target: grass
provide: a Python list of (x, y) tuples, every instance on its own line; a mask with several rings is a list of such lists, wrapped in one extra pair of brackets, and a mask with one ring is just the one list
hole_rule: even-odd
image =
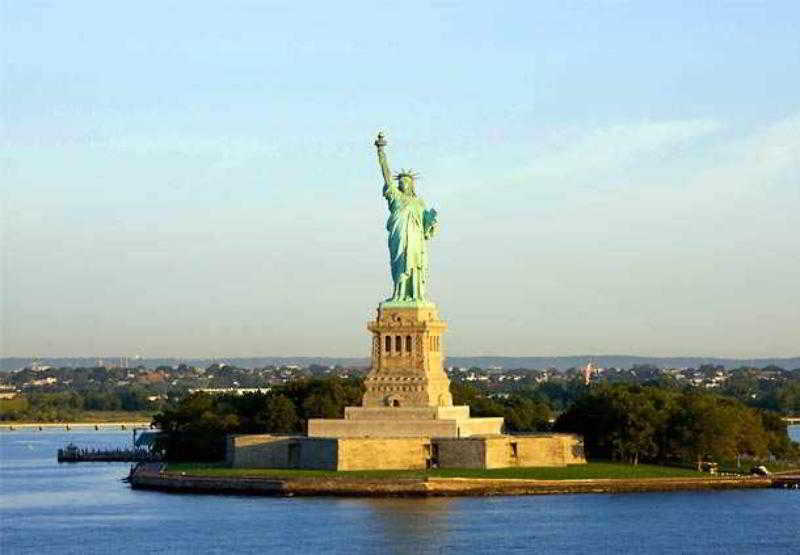
[(576, 479), (618, 479), (708, 477), (710, 475), (687, 469), (649, 465), (633, 465), (603, 462), (593, 462), (585, 464), (562, 467), (525, 467), (484, 470), (480, 469), (387, 470), (357, 471), (336, 471), (314, 470), (226, 468), (222, 464), (200, 463), (173, 463), (168, 466), (168, 472), (180, 472), (193, 476), (226, 477), (299, 478), (334, 478), (391, 479), (435, 477), (450, 478), (460, 477), (467, 478), (521, 479), (561, 480)]

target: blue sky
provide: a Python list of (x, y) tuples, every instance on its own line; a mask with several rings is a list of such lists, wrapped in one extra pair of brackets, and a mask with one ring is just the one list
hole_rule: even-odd
[(601, 353), (660, 355), (797, 356), (800, 351), (800, 4), (793, 2), (430, 2), (347, 2), (306, 4), (291, 2), (16, 2), (2, 1), (2, 265), (2, 354), (25, 356), (85, 355), (202, 356), (303, 355), (367, 355), (369, 342), (364, 325), (390, 289), (384, 225), (387, 214), (372, 142), (379, 128), (387, 132), (392, 168), (411, 167), (423, 174), (417, 191), (440, 212), (441, 228), (432, 245), (431, 292), (448, 324), (447, 351), (455, 355), (543, 355)]

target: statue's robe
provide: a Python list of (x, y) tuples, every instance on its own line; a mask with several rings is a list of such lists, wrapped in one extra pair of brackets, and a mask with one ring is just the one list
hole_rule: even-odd
[[(431, 218), (422, 199), (412, 194), (403, 193), (393, 184), (384, 188), (384, 196), (387, 200), (390, 212), (386, 227), (389, 233), (388, 241), (392, 278), (395, 285), (404, 273), (407, 277), (406, 288), (400, 295), (417, 300), (424, 300), (428, 269), (427, 247), (425, 237), (426, 224)], [(417, 295), (412, 294), (416, 288)]]

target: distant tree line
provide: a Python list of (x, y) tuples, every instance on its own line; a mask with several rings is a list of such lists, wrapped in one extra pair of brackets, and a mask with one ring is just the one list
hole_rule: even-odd
[(790, 380), (773, 380), (759, 379), (758, 374), (760, 370), (756, 369), (741, 368), (732, 370), (729, 378), (719, 392), (736, 399), (748, 405), (782, 413), (788, 415), (800, 415), (800, 370), (793, 371), (794, 378)]
[(549, 429), (552, 412), (547, 402), (539, 396), (532, 396), (521, 393), (490, 397), (484, 392), (473, 386), (457, 383), (451, 383), (451, 390), (454, 405), (469, 405), (471, 416), (476, 417), (504, 417), (506, 432), (526, 432), (545, 431)]
[(89, 391), (81, 393), (74, 391), (48, 392), (30, 392), (18, 395), (12, 399), (0, 399), (0, 421), (17, 421), (60, 422), (73, 421), (85, 411), (152, 411), (161, 405), (148, 400), (151, 395), (147, 390), (137, 387), (127, 387), (109, 391)]
[[(222, 364), (214, 364), (205, 369), (195, 368), (182, 364), (176, 367), (161, 366), (151, 370), (143, 367), (129, 368), (81, 367), (38, 370), (27, 369), (0, 375), (0, 383), (22, 392), (11, 402), (0, 400), (0, 418), (11, 419), (55, 420), (72, 418), (76, 411), (159, 410), (165, 397), (173, 399), (185, 396), (190, 389), (275, 387), (306, 379), (340, 375), (358, 376), (359, 369), (330, 368), (314, 364), (307, 368), (262, 368), (248, 369)], [(787, 370), (777, 367), (754, 368), (742, 367), (726, 371), (722, 366), (704, 365), (696, 369), (684, 369), (679, 374), (664, 371), (652, 365), (640, 364), (627, 369), (610, 369), (592, 377), (592, 384), (624, 383), (658, 387), (685, 392), (706, 390), (730, 397), (750, 406), (792, 415), (800, 415), (800, 370)], [(497, 405), (509, 404), (504, 399), (544, 402), (554, 414), (562, 413), (587, 391), (578, 368), (563, 372), (549, 372), (521, 369), (493, 373), (475, 367), (466, 372), (450, 372), (453, 387), (465, 386), (472, 389), (476, 406), (483, 403), (490, 412), (503, 411)], [(702, 375), (710, 382), (721, 373), (725, 376), (718, 383), (690, 384), (689, 379)], [(479, 374), (488, 380), (467, 381), (464, 377)], [(58, 395), (47, 397), (48, 394), (78, 394), (80, 399)], [(159, 397), (158, 401), (146, 401), (146, 397)]]
[[(664, 370), (649, 364), (639, 364), (626, 369), (612, 368), (591, 377), (591, 384), (615, 384), (620, 383), (653, 386), (682, 391), (709, 391), (736, 399), (749, 406), (775, 411), (788, 415), (800, 415), (800, 369), (788, 370), (775, 366), (760, 368), (742, 367), (726, 370), (723, 366), (706, 364), (695, 369), (691, 368), (677, 372)], [(475, 366), (466, 372), (450, 373), (453, 383), (468, 383), (488, 394), (495, 396), (508, 393), (546, 401), (554, 412), (562, 412), (586, 391), (581, 370), (574, 367), (563, 372), (549, 371), (545, 380), (541, 381), (543, 372), (519, 369), (505, 371), (505, 377), (514, 376), (520, 380), (506, 379), (500, 382), (495, 376), (504, 374), (500, 372), (491, 373)], [(479, 374), (488, 379), (466, 382), (465, 375)], [(705, 379), (703, 383), (690, 382), (697, 375)], [(724, 379), (717, 381), (713, 380), (720, 374)], [(539, 382), (532, 379), (538, 373)]]

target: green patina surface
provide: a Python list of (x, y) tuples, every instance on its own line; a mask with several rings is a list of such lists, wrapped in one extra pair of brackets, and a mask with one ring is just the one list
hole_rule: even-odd
[(387, 144), (383, 134), (379, 134), (374, 144), (377, 148), (379, 163), (384, 181), (383, 196), (387, 201), (390, 214), (386, 226), (389, 235), (388, 240), (391, 274), (394, 284), (393, 295), (388, 301), (394, 303), (404, 303), (400, 306), (416, 306), (426, 300), (428, 276), (428, 254), (427, 241), (433, 237), (438, 226), (437, 213), (435, 209), (427, 209), (423, 200), (416, 192), (415, 174), (409, 170), (403, 170), (393, 178), (384, 149)]
[(381, 308), (435, 308), (435, 304), (431, 302), (415, 300), (395, 301), (397, 300), (387, 300), (380, 303)]
[(475, 469), (438, 469), (425, 471), (405, 470), (341, 471), (278, 469), (260, 469), (228, 468), (220, 465), (198, 464), (169, 464), (168, 472), (181, 472), (193, 476), (228, 477), (296, 478), (303, 477), (393, 479), (435, 477), (449, 478), (454, 477), (475, 478), (560, 480), (589, 479), (683, 478), (691, 477), (702, 478), (710, 478), (707, 474), (688, 469), (650, 465), (632, 465), (598, 462), (562, 467), (542, 467), (508, 468), (487, 470)]

